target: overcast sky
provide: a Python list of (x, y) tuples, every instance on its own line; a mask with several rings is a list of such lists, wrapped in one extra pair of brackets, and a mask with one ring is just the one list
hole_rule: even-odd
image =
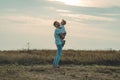
[(120, 49), (120, 0), (0, 0), (0, 50), (26, 49), (27, 48), (27, 44), (29, 41), (30, 45), (30, 49), (56, 49), (54, 38), (54, 29), (53, 22), (56, 20), (61, 21), (61, 19), (65, 19), (67, 21), (67, 25), (65, 26), (67, 33), (66, 40), (66, 44), (64, 48), (65, 49), (93, 49), (91, 50), (98, 49)]

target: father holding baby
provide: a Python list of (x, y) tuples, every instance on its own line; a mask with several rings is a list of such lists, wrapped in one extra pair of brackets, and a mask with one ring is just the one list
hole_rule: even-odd
[(66, 21), (62, 19), (61, 24), (57, 21), (56, 20), (53, 24), (56, 29), (55, 28), (54, 35), (55, 39), (55, 43), (57, 47), (57, 52), (53, 62), (53, 67), (58, 68), (59, 68), (59, 63), (62, 52), (62, 49), (65, 43), (65, 39), (64, 41), (66, 35), (66, 31), (64, 26), (66, 23)]

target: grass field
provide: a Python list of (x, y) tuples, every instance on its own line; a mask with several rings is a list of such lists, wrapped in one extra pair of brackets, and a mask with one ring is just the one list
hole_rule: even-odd
[(52, 63), (54, 57), (56, 52), (55, 50), (32, 50), (28, 52), (26, 51), (0, 51), (0, 80), (119, 80), (120, 78), (120, 51), (108, 50), (104, 51), (100, 50), (93, 51), (89, 50), (64, 50), (61, 58), (60, 65), (61, 65), (59, 69), (57, 69), (53, 68)]

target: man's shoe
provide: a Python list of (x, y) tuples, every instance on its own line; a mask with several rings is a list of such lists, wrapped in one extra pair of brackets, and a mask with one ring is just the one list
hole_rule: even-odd
[(53, 65), (54, 68), (60, 68), (60, 66), (58, 65)]

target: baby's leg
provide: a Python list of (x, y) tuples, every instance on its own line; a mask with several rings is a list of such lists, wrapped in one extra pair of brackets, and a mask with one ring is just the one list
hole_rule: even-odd
[(62, 40), (62, 47), (64, 47), (66, 41), (64, 40)]

